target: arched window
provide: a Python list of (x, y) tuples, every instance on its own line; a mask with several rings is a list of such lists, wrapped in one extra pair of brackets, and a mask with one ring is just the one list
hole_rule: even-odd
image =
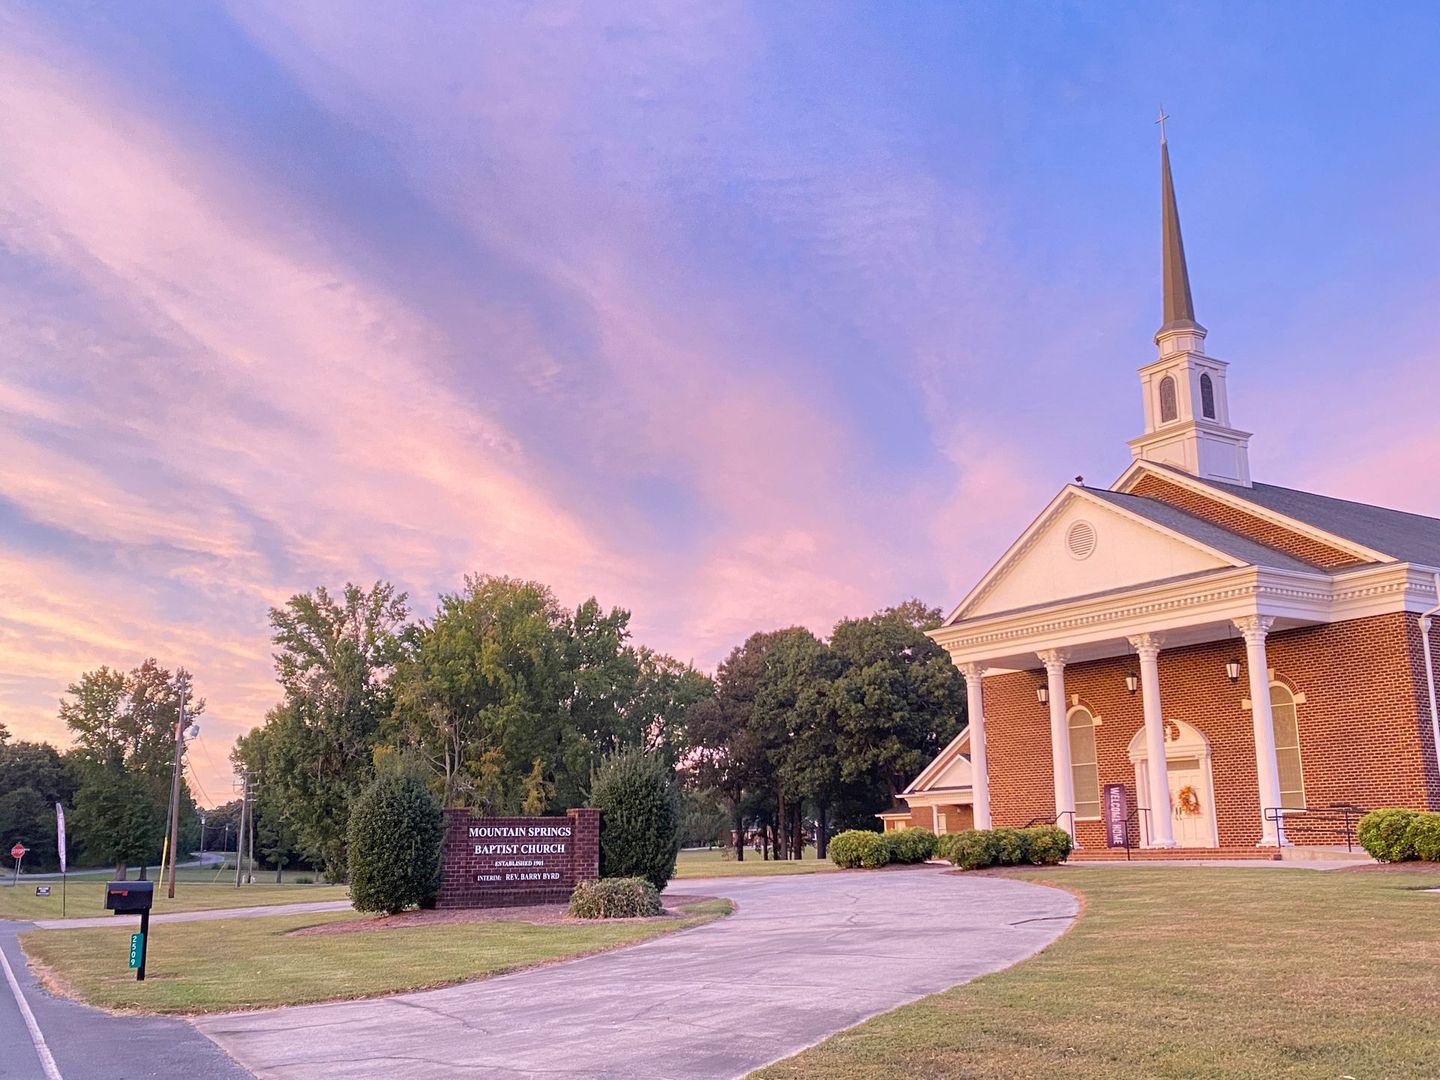
[(1071, 710), (1068, 716), (1072, 778), (1077, 819), (1098, 819), (1101, 815), (1101, 805), (1096, 743), (1093, 714), (1082, 706)]
[(1295, 697), (1289, 688), (1279, 683), (1272, 683), (1270, 690), (1271, 704), (1280, 787), (1280, 803), (1283, 808), (1305, 809), (1305, 800), (1298, 731), (1298, 723)]
[(1168, 375), (1163, 377), (1159, 385), (1160, 417), (1161, 422), (1164, 423), (1176, 420), (1178, 416), (1177, 394), (1175, 379)]
[(1205, 418), (1216, 419), (1213, 379), (1208, 373), (1202, 373), (1200, 379), (1200, 389), (1202, 413)]

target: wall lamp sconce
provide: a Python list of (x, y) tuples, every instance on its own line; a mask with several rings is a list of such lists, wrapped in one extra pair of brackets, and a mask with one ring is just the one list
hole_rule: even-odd
[(1229, 680), (1232, 684), (1238, 682), (1240, 665), (1237, 660), (1232, 659), (1226, 662), (1225, 667), (1226, 673)]
[(1036, 691), (1037, 701), (1041, 704), (1047, 704), (1049, 698), (1047, 685), (1042, 685), (1037, 687)]
[(1138, 678), (1134, 673), (1130, 673), (1125, 676), (1125, 681), (1128, 692), (1132, 695), (1136, 693), (1138, 684)]

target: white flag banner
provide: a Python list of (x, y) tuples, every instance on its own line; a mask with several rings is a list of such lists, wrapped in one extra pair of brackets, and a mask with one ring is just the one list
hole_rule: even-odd
[(57, 802), (55, 806), (57, 825), (57, 841), (60, 869), (63, 875), (67, 870), (66, 836), (64, 810), (61, 803)]

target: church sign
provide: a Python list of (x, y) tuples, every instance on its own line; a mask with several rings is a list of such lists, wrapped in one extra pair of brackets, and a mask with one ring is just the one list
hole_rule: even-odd
[(1129, 847), (1128, 823), (1129, 819), (1128, 792), (1125, 784), (1106, 784), (1103, 789), (1102, 801), (1107, 847)]
[(564, 817), (477, 817), (465, 810), (446, 810), (446, 833), (442, 849), (441, 883), (437, 896), (437, 908), (503, 907), (567, 902), (577, 882), (599, 878), (599, 809), (570, 809)]

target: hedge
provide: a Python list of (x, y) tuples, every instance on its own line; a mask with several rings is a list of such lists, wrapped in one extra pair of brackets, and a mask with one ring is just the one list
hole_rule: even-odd
[(890, 861), (890, 850), (885, 836), (879, 833), (865, 830), (848, 830), (831, 837), (828, 844), (828, 853), (831, 860), (840, 868), (862, 868), (873, 869), (882, 867)]
[(1357, 827), (1357, 839), (1369, 855), (1381, 862), (1401, 862), (1417, 858), (1415, 847), (1409, 836), (1410, 826), (1420, 814), (1416, 811), (1400, 808), (1384, 808), (1365, 814), (1360, 820)]
[(986, 830), (970, 830), (941, 836), (937, 844), (937, 854), (961, 869), (972, 870), (998, 865), (1053, 865), (1065, 860), (1070, 853), (1073, 841), (1067, 831), (1054, 826), (1039, 826), (1025, 829), (1001, 828)]
[(1440, 813), (1427, 812), (1417, 814), (1407, 829), (1406, 838), (1418, 859), (1431, 862), (1440, 862)]
[(890, 862), (904, 864), (922, 863), (931, 858), (936, 852), (937, 836), (929, 829), (920, 826), (883, 833)]
[(569, 902), (569, 914), (574, 917), (588, 919), (652, 917), (665, 914), (658, 892), (650, 881), (640, 877), (630, 877), (582, 881), (575, 887)]

